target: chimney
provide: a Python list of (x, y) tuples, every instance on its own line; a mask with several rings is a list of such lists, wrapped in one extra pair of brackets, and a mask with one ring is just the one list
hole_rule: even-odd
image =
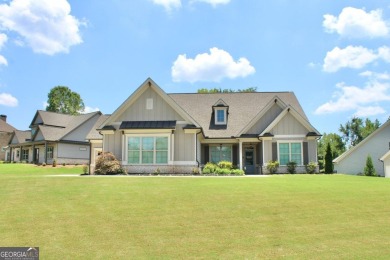
[(0, 114), (0, 120), (3, 120), (5, 123), (7, 120), (7, 116), (2, 114), (1, 116)]

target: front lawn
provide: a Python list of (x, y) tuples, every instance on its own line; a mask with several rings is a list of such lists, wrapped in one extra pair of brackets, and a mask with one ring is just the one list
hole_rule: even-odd
[[(39, 246), (42, 259), (56, 259), (60, 257), (70, 259), (183, 259), (192, 258), (249, 259), (286, 258), (307, 259), (311, 258), (322, 259), (342, 258), (353, 259), (390, 259), (390, 179), (336, 175), (288, 175), (263, 178), (249, 177), (133, 177), (112, 176), (108, 177), (49, 177), (30, 165), (32, 173), (16, 171), (9, 173), (15, 165), (10, 166), (0, 165), (0, 246)], [(71, 173), (82, 174), (82, 169), (78, 168)], [(57, 175), (60, 169), (51, 170), (51, 175)]]

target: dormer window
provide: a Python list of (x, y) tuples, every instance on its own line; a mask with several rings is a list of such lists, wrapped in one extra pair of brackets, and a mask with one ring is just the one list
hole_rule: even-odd
[(214, 116), (214, 121), (215, 125), (225, 125), (227, 124), (228, 106), (222, 99), (220, 99), (214, 104), (213, 108)]

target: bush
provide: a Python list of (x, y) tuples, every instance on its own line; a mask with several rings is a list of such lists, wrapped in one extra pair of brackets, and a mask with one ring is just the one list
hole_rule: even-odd
[(310, 174), (314, 174), (316, 171), (317, 167), (317, 163), (313, 162), (309, 162), (305, 167), (307, 173)]
[(367, 176), (375, 176), (377, 175), (375, 169), (373, 165), (372, 159), (370, 155), (368, 155), (366, 161), (366, 165), (364, 169), (364, 175)]
[(279, 162), (277, 161), (272, 161), (272, 160), (268, 162), (266, 167), (270, 174), (275, 174), (277, 171), (279, 166)]
[(205, 169), (206, 170), (209, 170), (209, 173), (214, 173), (218, 167), (216, 164), (209, 162), (204, 166), (203, 173)]
[(231, 174), (238, 175), (245, 175), (245, 172), (243, 170), (237, 169), (233, 169), (231, 172)]
[(43, 161), (42, 166), (45, 167), (46, 165), (45, 161), (44, 163)]
[(211, 172), (210, 168), (204, 168), (202, 172), (202, 174), (211, 174)]
[(296, 169), (297, 163), (295, 161), (291, 161), (287, 163), (287, 172), (291, 174), (295, 174), (296, 173)]
[(231, 170), (233, 167), (232, 162), (226, 161), (221, 161), (218, 163), (218, 167), (223, 169), (227, 169)]
[(83, 165), (82, 170), (83, 168), (83, 174), (88, 174), (89, 167), (87, 166), (89, 165)]
[(104, 152), (97, 158), (95, 170), (95, 174), (104, 175), (125, 174), (124, 170), (121, 166), (119, 162), (112, 153), (108, 152)]
[(57, 166), (57, 162), (55, 158), (52, 163), (52, 167), (56, 167)]
[(218, 166), (215, 172), (216, 174), (223, 175), (227, 175), (231, 174), (231, 170), (224, 168), (220, 168)]

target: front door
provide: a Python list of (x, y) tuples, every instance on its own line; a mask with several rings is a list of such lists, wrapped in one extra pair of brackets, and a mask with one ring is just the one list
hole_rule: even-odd
[(248, 174), (254, 174), (255, 172), (255, 168), (254, 153), (254, 149), (252, 148), (246, 148), (245, 151), (244, 156), (245, 156), (244, 160), (245, 164), (245, 173)]

